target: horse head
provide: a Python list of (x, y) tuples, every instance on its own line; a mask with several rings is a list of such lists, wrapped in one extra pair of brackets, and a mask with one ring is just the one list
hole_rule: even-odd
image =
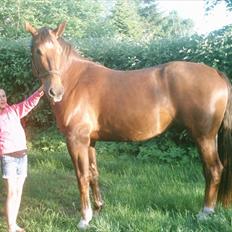
[(59, 38), (62, 34), (64, 32), (66, 23), (65, 22), (58, 25), (57, 29), (52, 29), (44, 27), (38, 30), (29, 23), (25, 24), (26, 31), (31, 33), (32, 37), (32, 44), (31, 48), (32, 56), (32, 70), (34, 75), (41, 81), (44, 86), (44, 90), (46, 94), (49, 98), (55, 102), (61, 101), (64, 93), (64, 89), (62, 84), (61, 75), (62, 48), (59, 42)]

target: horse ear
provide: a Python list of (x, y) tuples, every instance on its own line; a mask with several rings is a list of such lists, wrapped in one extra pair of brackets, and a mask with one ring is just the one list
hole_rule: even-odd
[(33, 27), (30, 23), (26, 22), (25, 23), (25, 30), (30, 33), (31, 33), (32, 36), (35, 36), (37, 33), (37, 29)]
[(66, 22), (62, 22), (64, 23), (60, 23), (57, 28), (53, 30), (53, 32), (57, 38), (61, 36), (62, 35), (64, 31), (66, 26)]

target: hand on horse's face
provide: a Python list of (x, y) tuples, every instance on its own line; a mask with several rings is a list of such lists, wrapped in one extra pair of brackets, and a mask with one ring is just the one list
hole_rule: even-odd
[(42, 84), (38, 89), (39, 92), (42, 97), (44, 94), (44, 85)]
[(43, 90), (44, 92), (44, 84), (42, 83), (40, 87), (37, 89), (42, 92)]

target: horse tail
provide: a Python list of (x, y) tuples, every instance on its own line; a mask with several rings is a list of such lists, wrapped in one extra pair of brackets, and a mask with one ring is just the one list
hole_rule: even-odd
[(219, 71), (219, 75), (227, 82), (229, 94), (228, 99), (226, 110), (224, 116), (218, 135), (218, 148), (219, 156), (223, 166), (223, 170), (219, 187), (218, 197), (218, 201), (224, 205), (222, 206), (229, 206), (232, 202), (232, 86), (227, 76)]

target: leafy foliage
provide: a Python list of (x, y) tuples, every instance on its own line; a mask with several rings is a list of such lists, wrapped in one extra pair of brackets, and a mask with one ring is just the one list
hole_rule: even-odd
[(188, 139), (190, 138), (188, 133), (185, 138), (180, 134), (184, 135), (180, 131), (174, 130), (172, 130), (167, 132), (159, 137), (149, 141), (140, 144), (139, 149), (139, 153), (138, 151), (137, 156), (139, 159), (146, 160), (154, 160), (158, 161), (162, 163), (188, 163), (191, 161), (195, 161), (199, 160), (199, 156), (195, 146), (194, 147), (192, 143), (186, 142), (186, 138)]
[(10, 0), (2, 0), (0, 10), (0, 36), (8, 38), (17, 38), (20, 36), (25, 36), (26, 34), (23, 26), (26, 20), (39, 27), (47, 25), (54, 27), (61, 21), (68, 20), (70, 26), (66, 31), (66, 36), (74, 36), (83, 37), (97, 25), (98, 29), (102, 24), (103, 12), (104, 10), (102, 6), (99, 2), (99, 0), (95, 1), (90, 0), (82, 1), (69, 1), (57, 0), (49, 1), (51, 0), (40, 1), (22, 0), (18, 1)]
[[(29, 145), (35, 149), (40, 149), (41, 151), (48, 152), (57, 152), (62, 150), (66, 148), (66, 144), (62, 135), (58, 133), (57, 132), (56, 128), (53, 127), (55, 126), (53, 126), (44, 131), (38, 130), (31, 132), (31, 141), (34, 143)], [(27, 131), (27, 133), (30, 133), (28, 130), (32, 129), (30, 127)]]
[(15, 100), (15, 96), (19, 91), (23, 94), (28, 91), (31, 87), (31, 80), (29, 83), (28, 81), (31, 77), (31, 73), (27, 71), (30, 61), (30, 57), (29, 52), (25, 45), (24, 41), (17, 41), (1, 40), (0, 55), (0, 68), (1, 70), (0, 75), (1, 83), (4, 87), (7, 92), (11, 96), (12, 100)]
[[(39, 83), (32, 77), (30, 58), (29, 41), (24, 39), (20, 40), (12, 40), (0, 39), (0, 70), (1, 68), (0, 77), (0, 88), (2, 88), (6, 91), (8, 98), (8, 102), (11, 104), (21, 101), (28, 97), (35, 89), (39, 87)], [(44, 99), (42, 99), (38, 107), (39, 109), (37, 113), (32, 113), (27, 117), (26, 121), (30, 120), (29, 121), (31, 125), (38, 126), (50, 126), (52, 121), (53, 117), (49, 108), (48, 102)]]
[(141, 39), (143, 32), (141, 29), (143, 25), (142, 26), (142, 21), (138, 21), (139, 16), (135, 5), (132, 1), (132, 4), (130, 1), (118, 0), (116, 3), (112, 13), (111, 19), (113, 27), (114, 27), (114, 31), (123, 37), (125, 36), (130, 38)]
[[(232, 77), (232, 67), (231, 63), (232, 57), (232, 26), (227, 26), (204, 37), (196, 35), (189, 37), (174, 38), (150, 41), (151, 42), (140, 41), (140, 42), (127, 38), (123, 40), (119, 38), (88, 38), (72, 41), (79, 50), (87, 57), (91, 57), (94, 61), (99, 62), (110, 68), (125, 70), (137, 69), (141, 68), (148, 67), (175, 60), (182, 60), (198, 62), (202, 62), (219, 69), (224, 72), (230, 77)], [(12, 40), (0, 39), (0, 65), (1, 71), (0, 76), (1, 84), (1, 88), (4, 88), (9, 96), (9, 100), (11, 103), (19, 101), (28, 96), (40, 85), (33, 79), (31, 71), (29, 41), (28, 39)], [(31, 115), (29, 119), (30, 124), (36, 125), (51, 126), (54, 120), (47, 101), (43, 100), (39, 106), (39, 110)]]
[[(202, 37), (198, 36), (192, 37), (192, 42), (189, 44), (190, 46), (184, 48), (181, 53), (186, 55), (184, 59), (187, 60), (205, 63), (220, 70), (224, 72), (232, 78), (231, 60), (232, 58), (232, 25), (230, 25), (218, 30), (211, 33), (207, 37)], [(192, 43), (195, 44), (194, 47), (190, 47)]]
[(217, 5), (223, 1), (226, 3), (226, 6), (229, 11), (232, 11), (232, 0), (205, 0), (206, 4), (206, 11), (209, 12), (211, 10)]
[[(164, 37), (169, 36), (176, 36), (176, 28), (179, 27), (178, 33), (183, 30), (189, 34), (193, 28), (192, 23), (182, 20), (178, 15), (172, 16), (162, 16), (152, 2), (146, 4), (146, 8), (143, 8), (144, 4), (144, 0), (130, 0), (105, 1), (95, 0), (97, 1), (88, 0), (84, 1), (68, 0), (70, 1), (56, 0), (51, 1), (49, 0), (40, 1), (22, 0), (15, 1), (11, 0), (2, 0), (0, 8), (0, 36), (7, 38), (17, 38), (26, 36), (23, 26), (26, 20), (30, 22), (37, 27), (46, 26), (54, 27), (62, 21), (67, 21), (69, 26), (65, 32), (66, 38), (107, 37), (117, 36), (122, 38), (127, 37), (135, 39), (144, 39), (144, 40), (156, 38), (153, 31), (159, 31), (160, 36)], [(163, 28), (160, 20), (165, 21), (165, 25)], [(145, 10), (150, 13), (144, 14)], [(144, 29), (146, 28), (150, 28), (150, 30)], [(172, 30), (172, 33), (167, 33)]]

